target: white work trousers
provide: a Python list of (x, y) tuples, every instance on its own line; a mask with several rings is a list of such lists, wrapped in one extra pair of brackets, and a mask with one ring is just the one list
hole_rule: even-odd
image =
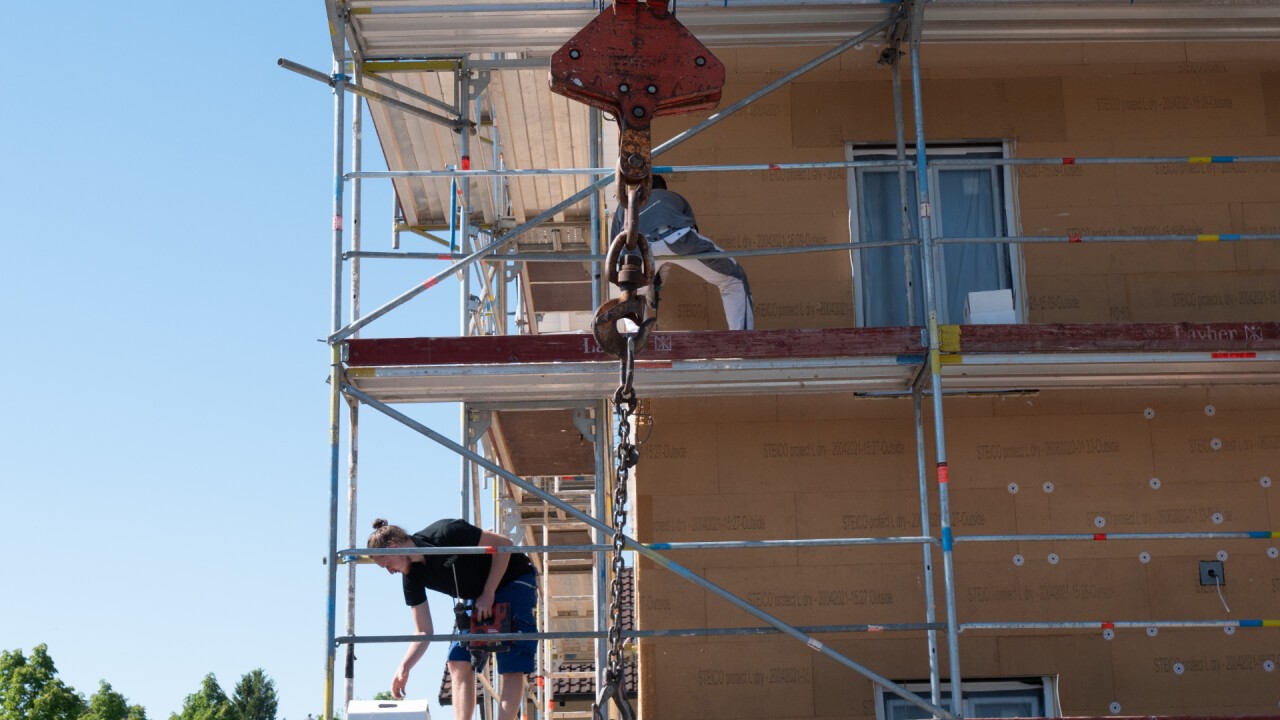
[(688, 258), (678, 264), (719, 288), (729, 330), (751, 330), (754, 326), (754, 319), (751, 293), (746, 275), (740, 264), (732, 258), (719, 257), (695, 260), (696, 254), (723, 251), (711, 239), (690, 228), (683, 228), (674, 231), (661, 240), (649, 242), (655, 265), (655, 271), (664, 279), (671, 263), (664, 258), (679, 257)]

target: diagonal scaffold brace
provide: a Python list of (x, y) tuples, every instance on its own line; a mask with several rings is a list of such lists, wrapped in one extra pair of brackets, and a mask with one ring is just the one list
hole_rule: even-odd
[[(620, 385), (612, 400), (618, 424), (613, 512), (612, 578), (605, 678), (593, 706), (593, 720), (608, 720), (612, 703), (620, 720), (634, 720), (637, 716), (627, 696), (622, 647), (622, 579), (629, 474), (640, 458), (632, 439), (631, 419), (638, 403), (633, 384), (635, 355), (643, 350), (657, 316), (649, 317), (647, 301), (638, 291), (654, 282), (654, 264), (648, 240), (639, 233), (639, 212), (652, 190), (652, 149), (651, 122), (654, 117), (712, 108), (719, 103), (725, 75), (724, 65), (673, 16), (666, 0), (619, 0), (601, 13), (552, 56), (550, 72), (551, 90), (611, 114), (619, 124), (620, 136), (616, 173), (617, 211), (625, 213), (622, 231), (610, 242), (604, 265), (609, 283), (618, 287), (620, 297), (603, 302), (593, 318), (593, 334), (602, 350), (620, 359)], [(617, 329), (620, 321), (629, 321), (636, 329), (625, 333)]]

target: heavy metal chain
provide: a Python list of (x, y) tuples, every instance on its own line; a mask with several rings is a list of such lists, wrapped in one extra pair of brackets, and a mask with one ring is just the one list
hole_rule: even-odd
[(606, 706), (610, 700), (616, 705), (622, 720), (632, 720), (635, 716), (626, 695), (623, 659), (623, 633), (622, 602), (625, 539), (624, 532), (627, 520), (628, 485), (630, 470), (637, 464), (639, 457), (638, 449), (631, 441), (632, 430), (631, 421), (638, 403), (633, 385), (636, 338), (632, 335), (627, 338), (626, 348), (620, 359), (620, 385), (614, 396), (614, 412), (618, 419), (618, 442), (615, 454), (616, 476), (613, 503), (613, 544), (611, 598), (608, 613), (610, 624), (608, 632), (605, 677), (606, 684), (593, 707), (593, 717), (599, 720), (608, 716)]

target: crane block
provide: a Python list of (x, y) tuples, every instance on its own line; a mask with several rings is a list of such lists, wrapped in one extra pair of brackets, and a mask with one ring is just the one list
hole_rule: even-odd
[(647, 129), (653, 117), (690, 112), (715, 107), (719, 102), (725, 75), (724, 65), (670, 13), (667, 0), (616, 0), (611, 8), (600, 13), (551, 57), (550, 82), (552, 91), (613, 114), (624, 128)]

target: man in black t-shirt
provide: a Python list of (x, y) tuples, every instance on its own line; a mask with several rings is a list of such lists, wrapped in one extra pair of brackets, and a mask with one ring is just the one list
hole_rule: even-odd
[[(434, 634), (426, 594), (428, 589), (443, 593), (457, 599), (473, 601), (473, 615), (480, 620), (490, 619), (495, 603), (509, 603), (513, 632), (536, 632), (537, 574), (529, 558), (521, 553), (491, 552), (487, 554), (438, 554), (373, 556), (374, 562), (392, 574), (401, 574), (404, 596), (413, 616), (418, 635)], [(411, 535), (379, 518), (368, 541), (369, 548), (484, 547), (511, 546), (512, 542), (505, 537), (481, 529), (462, 520), (440, 520)], [(499, 720), (515, 720), (523, 698), (525, 676), (535, 670), (536, 640), (514, 642), (511, 650), (497, 654), (498, 671), (502, 678)], [(451, 644), (447, 663), (452, 680), (455, 720), (470, 720), (474, 710), (474, 672), (469, 651), (456, 642)], [(390, 692), (397, 698), (403, 698), (410, 671), (426, 650), (427, 642), (411, 643), (394, 676)]]

